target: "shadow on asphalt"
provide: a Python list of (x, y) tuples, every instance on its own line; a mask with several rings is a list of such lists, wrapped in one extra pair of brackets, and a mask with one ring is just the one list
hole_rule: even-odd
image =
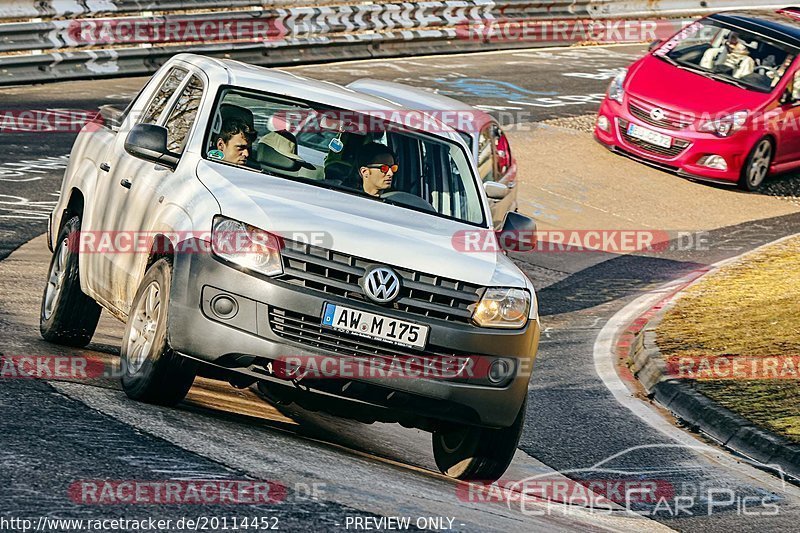
[(800, 232), (800, 213), (750, 222), (706, 232), (693, 233), (690, 246), (687, 238), (672, 240), (664, 251), (638, 255), (619, 255), (576, 273), (538, 292), (541, 316), (549, 316), (585, 310), (645, 292), (693, 271), (741, 254), (779, 239)]

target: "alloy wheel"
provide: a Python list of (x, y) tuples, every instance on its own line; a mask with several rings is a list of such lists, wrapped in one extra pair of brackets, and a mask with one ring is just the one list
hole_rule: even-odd
[(66, 274), (66, 266), (68, 258), (69, 248), (69, 240), (65, 238), (59, 245), (51, 266), (45, 294), (44, 318), (47, 320), (52, 316), (55, 305), (62, 291)]
[(748, 181), (751, 188), (757, 188), (764, 180), (767, 176), (772, 157), (772, 145), (769, 140), (764, 139), (758, 145), (753, 154), (747, 176)]
[(127, 341), (128, 368), (129, 374), (135, 374), (140, 370), (150, 355), (156, 338), (161, 309), (160, 302), (160, 288), (157, 282), (153, 281), (148, 286), (143, 296), (138, 302), (135, 310), (132, 315), (132, 323)]

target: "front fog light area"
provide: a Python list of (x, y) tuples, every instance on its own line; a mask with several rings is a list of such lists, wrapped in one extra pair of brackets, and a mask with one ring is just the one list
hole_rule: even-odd
[(728, 169), (727, 163), (723, 157), (716, 155), (708, 155), (703, 157), (698, 161), (698, 165), (713, 169), (720, 170), (724, 171)]
[(491, 363), (488, 373), (488, 379), (493, 384), (498, 384), (507, 380), (512, 374), (512, 364), (508, 361), (504, 359), (497, 359)]
[(502, 288), (492, 288), (486, 290), (483, 297), (475, 309), (473, 315), (473, 321), (477, 326), (490, 328), (521, 328), (527, 323), (531, 302), (530, 293), (524, 289)]
[(605, 132), (610, 132), (610, 123), (609, 119), (605, 116), (601, 114), (598, 118), (597, 123), (597, 127), (601, 130)]

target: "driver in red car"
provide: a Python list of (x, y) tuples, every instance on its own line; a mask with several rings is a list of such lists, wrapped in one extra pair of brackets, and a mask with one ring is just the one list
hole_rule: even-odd
[(719, 69), (737, 79), (739, 79), (753, 73), (755, 69), (755, 62), (750, 55), (750, 51), (746, 42), (741, 39), (737, 33), (731, 32), (722, 46), (710, 48), (705, 53), (701, 61), (701, 66), (710, 70), (715, 70)]

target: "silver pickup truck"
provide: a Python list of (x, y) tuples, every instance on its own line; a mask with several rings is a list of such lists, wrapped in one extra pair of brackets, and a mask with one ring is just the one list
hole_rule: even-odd
[[(443, 124), (416, 130), (404, 119), (410, 111), (390, 101), (340, 86), (227, 60), (181, 53), (165, 63), (124, 112), (106, 109), (77, 136), (47, 233), (53, 255), (41, 309), (41, 335), (48, 341), (82, 347), (91, 341), (102, 307), (127, 324), (121, 346), (122, 385), (129, 398), (162, 405), (175, 405), (184, 398), (198, 373), (252, 389), (274, 404), (290, 403), (367, 422), (394, 422), (432, 432), (434, 457), (442, 473), (461, 479), (496, 479), (505, 471), (515, 451), (524, 421), (527, 389), (539, 339), (537, 300), (532, 284), (499, 247), (467, 248), (458, 243), (495, 240), (488, 198), (463, 137)], [(531, 219), (510, 211), (503, 226), (505, 243), (522, 243), (536, 226)]]

